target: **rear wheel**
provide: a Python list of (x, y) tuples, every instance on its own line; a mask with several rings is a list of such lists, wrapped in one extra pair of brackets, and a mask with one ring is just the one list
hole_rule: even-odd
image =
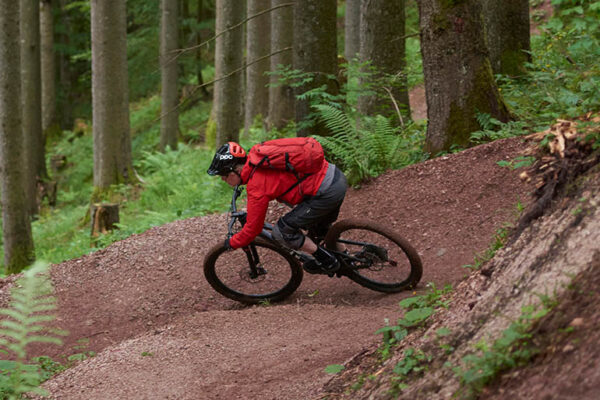
[(255, 304), (267, 301), (275, 302), (283, 300), (294, 292), (302, 282), (303, 272), (298, 261), (289, 253), (273, 244), (263, 240), (257, 239), (245, 249), (239, 249), (232, 251), (227, 251), (221, 242), (214, 246), (207, 254), (204, 261), (204, 274), (209, 284), (218, 292), (224, 296), (243, 303)]
[(384, 292), (397, 292), (415, 287), (422, 277), (422, 262), (416, 250), (403, 238), (397, 233), (387, 227), (372, 221), (356, 219), (348, 219), (337, 222), (329, 231), (325, 239), (325, 243), (328, 248), (334, 250), (346, 250), (348, 256), (340, 255), (340, 259), (344, 261), (344, 274), (359, 284), (373, 290)]

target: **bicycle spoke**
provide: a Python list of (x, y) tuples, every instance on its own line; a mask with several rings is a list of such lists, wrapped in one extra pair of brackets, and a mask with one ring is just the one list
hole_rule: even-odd
[(334, 226), (327, 239), (329, 248), (345, 249), (343, 252), (337, 251), (338, 257), (344, 261), (346, 275), (358, 283), (371, 289), (386, 292), (396, 292), (413, 286), (419, 281), (422, 271), (422, 266), (418, 254), (406, 241), (395, 232), (380, 224), (370, 221), (352, 219), (341, 221)]
[[(238, 250), (224, 253), (215, 261), (214, 272), (217, 278), (223, 285), (231, 290), (241, 294), (251, 296), (268, 295), (278, 291), (285, 287), (292, 278), (292, 271), (287, 260), (282, 255), (267, 248), (256, 246), (248, 254), (242, 250)], [(251, 266), (251, 262), (256, 264)], [(257, 259), (261, 262), (256, 263)]]

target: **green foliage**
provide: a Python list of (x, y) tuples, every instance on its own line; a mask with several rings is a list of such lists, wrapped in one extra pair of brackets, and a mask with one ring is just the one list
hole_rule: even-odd
[(422, 371), (424, 368), (418, 365), (423, 361), (425, 361), (429, 358), (421, 351), (413, 348), (409, 348), (404, 351), (404, 358), (399, 362), (398, 362), (394, 368), (394, 373), (399, 374), (397, 375), (407, 376), (409, 373)]
[(347, 104), (354, 107), (357, 105), (358, 97), (362, 95), (371, 95), (375, 93), (372, 88), (372, 85), (367, 84), (363, 85), (361, 81), (364, 80), (368, 80), (367, 78), (371, 76), (371, 70), (368, 68), (369, 62), (361, 62), (353, 60), (341, 65), (342, 71), (346, 78), (347, 82), (343, 90), (346, 94), (346, 100)]
[(404, 315), (398, 320), (396, 325), (389, 325), (389, 321), (386, 320), (386, 326), (376, 331), (376, 334), (383, 334), (383, 347), (379, 349), (383, 357), (386, 358), (390, 356), (392, 346), (398, 343), (408, 335), (409, 330), (421, 326), (430, 316), (434, 314), (436, 309), (441, 308), (447, 308), (449, 301), (444, 299), (446, 295), (452, 291), (452, 286), (446, 285), (442, 290), (438, 289), (433, 282), (428, 283), (429, 290), (426, 294), (403, 299), (399, 304), (401, 308), (405, 310)]
[[(224, 210), (230, 193), (227, 186), (221, 180), (212, 178), (205, 173), (212, 158), (213, 151), (194, 149), (181, 143), (176, 150), (170, 150), (163, 153), (143, 152), (143, 158), (135, 165), (144, 182), (144, 189), (136, 200), (122, 203), (121, 214), (119, 229), (101, 237), (97, 245), (101, 247), (125, 238), (135, 233), (140, 233), (154, 226), (158, 226), (172, 221)], [(134, 197), (133, 192), (126, 197)], [(136, 188), (126, 188), (130, 191)]]
[[(356, 185), (366, 179), (377, 176), (389, 169), (402, 167), (425, 159), (426, 155), (422, 151), (424, 136), (424, 127), (412, 122), (401, 128), (393, 127), (390, 119), (380, 115), (369, 117), (363, 116), (356, 112), (355, 107), (359, 96), (374, 95), (382, 80), (375, 78), (376, 73), (368, 64), (352, 61), (342, 65), (343, 71), (347, 77), (347, 83), (340, 88), (340, 94), (334, 95), (328, 94), (326, 85), (311, 89), (297, 96), (299, 100), (308, 101), (313, 111), (305, 121), (300, 121), (295, 128), (300, 129), (315, 127), (319, 120), (332, 132), (332, 136), (317, 137), (328, 153), (328, 158), (342, 168), (351, 184)], [(315, 80), (315, 75), (279, 65), (276, 71), (269, 74), (278, 76), (276, 85), (288, 85), (293, 88), (298, 88)], [(262, 135), (259, 139), (282, 136), (278, 131), (270, 134)]]
[(411, 375), (420, 373), (427, 370), (427, 365), (425, 365), (431, 361), (431, 356), (429, 356), (420, 350), (417, 350), (413, 348), (408, 348), (403, 352), (404, 357), (396, 364), (393, 370), (395, 375), (392, 379), (392, 386), (391, 390), (392, 394), (396, 395), (400, 392), (408, 387), (408, 386), (405, 382)]
[(59, 373), (67, 369), (65, 365), (55, 361), (51, 358), (46, 356), (42, 356), (33, 358), (33, 362), (38, 365), (41, 379), (42, 382), (47, 380)]
[(438, 289), (434, 283), (431, 282), (427, 284), (428, 290), (425, 294), (408, 298), (401, 301), (400, 306), (407, 309), (421, 308), (425, 307), (442, 308), (447, 308), (450, 302), (444, 298), (446, 295), (452, 292), (452, 286), (448, 284), (441, 289)]
[(519, 168), (531, 166), (535, 161), (535, 157), (531, 156), (519, 156), (514, 159), (509, 161), (502, 160), (497, 162), (498, 165), (502, 167), (506, 167), (514, 170)]
[(53, 8), (55, 38), (54, 47), (57, 56), (67, 61), (65, 67), (67, 74), (66, 78), (70, 78), (67, 85), (62, 82), (57, 87), (57, 100), (58, 116), (63, 112), (79, 116), (91, 116), (91, 68), (90, 1), (71, 1), (61, 9), (57, 7)]
[(505, 100), (516, 115), (532, 129), (541, 131), (559, 117), (575, 117), (590, 111), (597, 111), (600, 106), (600, 65), (597, 61), (600, 57), (600, 2), (583, 0), (553, 0), (555, 15), (546, 24), (541, 26), (542, 35), (532, 37), (532, 61), (527, 64), (528, 74), (517, 79), (499, 77)]
[(39, 366), (34, 364), (26, 364), (26, 349), (28, 345), (34, 343), (61, 344), (60, 335), (64, 335), (64, 332), (51, 327), (47, 324), (56, 318), (50, 313), (56, 309), (56, 303), (51, 282), (47, 272), (49, 265), (39, 262), (25, 272), (12, 288), (9, 308), (0, 309), (0, 313), (5, 317), (0, 322), (0, 354), (10, 355), (14, 356), (14, 360), (0, 360), (0, 398), (18, 399), (23, 394), (29, 392), (45, 394), (38, 386), (46, 376)]
[(346, 368), (342, 365), (338, 364), (330, 364), (332, 365), (328, 365), (324, 370), (326, 373), (331, 374), (336, 374), (344, 370)]
[(32, 359), (33, 362), (32, 366), (37, 366), (42, 382), (47, 380), (60, 373), (72, 367), (80, 362), (93, 357), (97, 354), (92, 351), (84, 351), (86, 352), (72, 354), (67, 357), (64, 364), (53, 360), (52, 358), (45, 356), (36, 357)]
[(442, 342), (442, 338), (443, 339), (448, 336), (453, 332), (449, 329), (445, 327), (440, 327), (442, 328), (437, 329), (435, 333), (436, 335), (436, 340), (438, 343), (439, 347), (443, 350), (446, 355), (451, 354), (455, 349), (451, 344)]
[(501, 336), (490, 345), (483, 339), (475, 345), (476, 352), (464, 356), (461, 361), (462, 365), (453, 368), (455, 375), (460, 379), (461, 387), (459, 394), (463, 397), (474, 398), (480, 393), (484, 386), (493, 381), (501, 372), (524, 365), (538, 352), (532, 342), (531, 326), (534, 322), (545, 316), (557, 302), (545, 303), (542, 307), (531, 305), (523, 307), (522, 312), (518, 319), (512, 322), (508, 328), (502, 332)]
[(407, 77), (407, 85), (409, 89), (413, 88), (424, 83), (424, 79), (422, 62), (422, 58), (420, 46), (420, 40), (416, 37), (408, 37), (406, 40), (406, 55), (407, 63), (405, 69), (405, 73)]
[(159, 46), (160, 8), (155, 0), (150, 2), (146, 0), (128, 0), (127, 5), (129, 18), (127, 40), (128, 68), (129, 72), (128, 81), (131, 100), (136, 100), (148, 95), (157, 89), (160, 83)]
[(486, 250), (476, 255), (475, 258), (474, 264), (463, 265), (463, 267), (475, 270), (477, 270), (484, 264), (493, 258), (496, 253), (499, 249), (503, 248), (508, 238), (510, 231), (510, 226), (505, 226), (505, 227), (497, 229), (490, 245)]
[(369, 117), (361, 117), (360, 115), (342, 111), (330, 105), (317, 105), (315, 108), (328, 129), (334, 133), (331, 137), (317, 137), (328, 153), (330, 159), (344, 170), (350, 184), (355, 185), (368, 178), (375, 177), (389, 169), (402, 167), (424, 159), (426, 155), (421, 151), (423, 139), (422, 132), (416, 124), (412, 123), (403, 129), (393, 128), (389, 120), (383, 116)]
[(269, 140), (287, 137), (292, 137), (296, 136), (295, 121), (290, 121), (286, 126), (281, 129), (273, 128), (270, 130), (266, 130), (262, 124), (255, 124), (249, 129), (249, 133), (247, 139), (242, 139), (239, 143), (248, 148), (257, 143), (262, 142)]
[(160, 131), (160, 125), (159, 121), (161, 105), (161, 100), (159, 95), (153, 95), (146, 98), (142, 99), (130, 106), (130, 114), (133, 158), (137, 159), (142, 151), (149, 151), (158, 147)]
[(179, 120), (179, 128), (183, 140), (187, 143), (196, 143), (201, 142), (206, 135), (205, 133), (211, 110), (212, 104), (208, 102), (199, 102), (193, 107), (195, 108), (194, 112), (186, 112), (180, 113)]
[[(152, 227), (179, 219), (226, 210), (230, 193), (226, 184), (207, 175), (206, 171), (214, 153), (212, 149), (195, 148), (184, 144), (172, 151), (162, 154), (155, 151), (158, 141), (160, 100), (158, 96), (152, 96), (131, 105), (131, 125), (134, 166), (145, 183), (133, 186), (122, 185), (111, 188), (113, 194), (120, 202), (120, 229), (101, 237), (92, 244), (90, 240), (89, 220), (85, 220), (92, 191), (93, 165), (93, 142), (90, 128), (83, 129), (84, 133), (64, 132), (62, 136), (49, 144), (48, 163), (53, 156), (65, 156), (66, 165), (53, 176), (58, 186), (57, 207), (44, 206), (37, 220), (33, 222), (32, 228), (37, 258), (57, 263), (83, 255), (135, 233), (139, 233)], [(198, 132), (203, 122), (208, 116), (210, 103), (203, 103), (180, 114), (182, 130)], [(189, 133), (190, 141), (195, 141), (194, 134)]]
[(406, 49), (406, 63), (405, 70), (408, 82), (408, 88), (412, 88), (419, 85), (423, 84), (423, 74), (422, 59), (419, 36), (420, 29), (419, 22), (419, 17), (417, 1), (413, 0), (407, 0), (405, 8), (405, 29), (407, 38), (405, 43)]
[(501, 139), (528, 134), (530, 132), (527, 130), (528, 124), (524, 121), (511, 121), (504, 123), (492, 117), (487, 113), (477, 113), (476, 116), (478, 122), (482, 130), (471, 133), (470, 139), (472, 143), (479, 144)]

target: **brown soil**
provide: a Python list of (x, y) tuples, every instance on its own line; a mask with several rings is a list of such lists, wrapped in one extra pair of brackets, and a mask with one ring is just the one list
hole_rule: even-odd
[[(44, 385), (54, 399), (303, 399), (316, 397), (329, 377), (323, 370), (327, 365), (343, 363), (381, 340), (374, 332), (385, 324), (385, 319), (395, 320), (399, 315), (398, 301), (412, 293), (385, 295), (362, 288), (349, 280), (307, 274), (299, 289), (284, 303), (269, 306), (245, 307), (219, 295), (205, 282), (201, 268), (204, 255), (213, 243), (223, 239), (227, 218), (224, 214), (177, 221), (129, 238), (98, 252), (53, 266), (52, 276), (59, 302), (58, 324), (70, 332), (63, 345), (31, 349), (30, 355), (50, 355), (60, 360), (69, 355), (91, 350), (98, 354), (58, 375)], [(518, 171), (500, 167), (495, 162), (516, 158), (528, 145), (519, 138), (495, 142), (388, 173), (348, 193), (340, 218), (364, 217), (387, 223), (402, 234), (420, 252), (425, 272), (418, 290), (422, 290), (427, 282), (434, 282), (438, 287), (461, 280), (468, 272), (463, 265), (472, 263), (475, 255), (488, 247), (496, 230), (517, 217), (517, 203), (528, 204), (531, 187), (518, 179)], [(0, 281), (0, 306), (5, 304), (11, 279)], [(270, 220), (282, 211), (281, 206), (273, 205)]]
[(600, 341), (600, 315), (597, 308), (600, 297), (600, 276), (598, 272), (600, 265), (600, 251), (588, 269), (574, 280), (571, 290), (556, 302), (560, 304), (549, 316), (541, 321), (533, 332), (536, 338), (542, 338), (534, 344), (539, 353), (526, 369), (517, 369), (504, 376), (498, 382), (483, 393), (482, 398), (498, 400), (509, 398), (538, 399), (548, 400), (553, 399), (597, 399), (600, 392), (600, 349), (598, 345)]

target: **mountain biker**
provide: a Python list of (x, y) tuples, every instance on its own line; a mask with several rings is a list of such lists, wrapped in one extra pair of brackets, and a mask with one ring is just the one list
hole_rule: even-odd
[(223, 181), (233, 187), (242, 184), (247, 185), (247, 221), (240, 232), (225, 240), (225, 247), (230, 250), (247, 246), (261, 233), (269, 203), (273, 199), (293, 207), (292, 210), (279, 219), (272, 231), (273, 238), (283, 246), (311, 254), (313, 258), (303, 264), (304, 269), (313, 273), (323, 272), (331, 276), (340, 268), (339, 262), (333, 254), (315, 243), (308, 237), (303, 234), (302, 230), (308, 230), (320, 237), (324, 236), (333, 222), (337, 219), (347, 188), (346, 178), (340, 169), (323, 159), (322, 166), (318, 172), (310, 175), (299, 183), (297, 177), (292, 172), (263, 168), (258, 168), (249, 162), (246, 152), (238, 143), (230, 142), (224, 144), (217, 150), (207, 173), (212, 176), (219, 175)]

